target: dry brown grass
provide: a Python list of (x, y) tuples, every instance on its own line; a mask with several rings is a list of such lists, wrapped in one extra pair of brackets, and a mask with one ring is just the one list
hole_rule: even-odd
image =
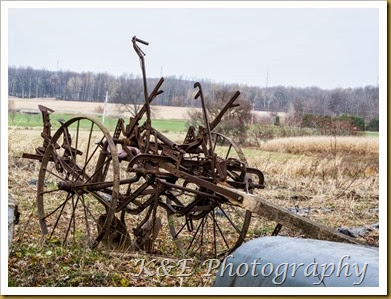
[[(266, 189), (258, 191), (259, 195), (283, 207), (309, 209), (307, 217), (334, 228), (343, 227), (367, 226), (378, 222), (378, 214), (371, 209), (378, 208), (379, 202), (378, 146), (378, 139), (367, 137), (337, 137), (335, 142), (334, 138), (326, 136), (316, 137), (282, 138), (266, 142), (260, 150), (248, 149), (244, 152), (250, 157), (249, 164), (263, 170), (266, 178)], [(378, 245), (378, 231), (374, 231), (367, 236), (359, 240), (374, 245)], [(293, 232), (283, 228), (282, 234), (297, 235), (297, 232)], [(272, 228), (274, 223), (269, 224)]]
[[(378, 142), (377, 138), (345, 137), (337, 137), (337, 147), (333, 146), (331, 137), (311, 137), (309, 138), (277, 139), (264, 144), (261, 149), (243, 149), (250, 165), (260, 169), (265, 173), (266, 188), (256, 192), (261, 196), (283, 207), (310, 208), (307, 217), (334, 228), (343, 226), (350, 227), (372, 224), (378, 222), (378, 213), (371, 210), (379, 207)], [(20, 158), (23, 152), (32, 152), (34, 148), (41, 144), (40, 130), (10, 130), (9, 132), (9, 189), (19, 203), (21, 214), (20, 224), (16, 226), (13, 249), (10, 256), (9, 271), (11, 285), (22, 286), (179, 286), (210, 286), (213, 282), (213, 278), (203, 278), (204, 269), (196, 269), (196, 274), (186, 279), (150, 277), (145, 276), (135, 277), (130, 273), (137, 273), (139, 268), (133, 266), (133, 257), (118, 258), (107, 252), (81, 249), (77, 247), (59, 247), (54, 244), (45, 245), (41, 241), (41, 234), (36, 215), (36, 188), (27, 182), (31, 179), (37, 179), (39, 163)], [(276, 224), (254, 215), (249, 231), (248, 238), (270, 235)], [(161, 256), (170, 256), (174, 247), (171, 238), (165, 230), (155, 245), (155, 254)], [(378, 245), (378, 231), (374, 231), (360, 240), (373, 245)], [(283, 228), (280, 234), (291, 236), (300, 236), (299, 232)], [(176, 141), (183, 140), (183, 136), (173, 134), (169, 137)], [(144, 257), (149, 261), (155, 256), (140, 254), (140, 258)]]
[(378, 138), (355, 136), (336, 136), (338, 137), (330, 136), (308, 136), (304, 137), (298, 137), (280, 138), (268, 141), (261, 145), (260, 149), (273, 152), (282, 152), (296, 154), (312, 154), (316, 153), (329, 154), (347, 154), (345, 155), (354, 154), (362, 155), (373, 154), (377, 154), (379, 150)]

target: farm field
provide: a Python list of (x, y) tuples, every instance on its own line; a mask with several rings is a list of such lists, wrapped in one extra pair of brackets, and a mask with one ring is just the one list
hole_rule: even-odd
[[(340, 137), (318, 136), (275, 139), (262, 144), (259, 148), (243, 148), (249, 165), (262, 170), (265, 175), (265, 189), (257, 191), (260, 196), (318, 222), (333, 228), (367, 226), (378, 223), (379, 191), (378, 156), (378, 138), (370, 137)], [(215, 276), (204, 276), (206, 270), (202, 263), (202, 259), (195, 257), (192, 264), (194, 273), (188, 277), (161, 277), (157, 275), (138, 274), (141, 269), (140, 264), (135, 264), (135, 260), (144, 259), (155, 269), (163, 258), (168, 257), (175, 263), (179, 257), (175, 254), (175, 246), (167, 230), (163, 228), (153, 247), (153, 255), (140, 252), (120, 252), (103, 248), (87, 249), (78, 243), (62, 247), (55, 242), (43, 242), (37, 217), (36, 184), (40, 163), (20, 158), (23, 152), (31, 152), (42, 143), (40, 126), (27, 129), (19, 125), (9, 126), (9, 189), (18, 203), (21, 214), (19, 223), (16, 227), (13, 243), (9, 259), (9, 286), (16, 286), (212, 286)], [(247, 235), (249, 239), (271, 234), (276, 224), (257, 216), (253, 216)], [(170, 131), (164, 134), (175, 142), (182, 142), (185, 134), (174, 121), (163, 121), (154, 124), (160, 129)], [(372, 229), (368, 233), (357, 239), (371, 245), (378, 246), (378, 229)], [(297, 232), (283, 227), (279, 235), (302, 236)], [(167, 218), (162, 214), (163, 227), (167, 227)]]
[[(9, 127), (13, 127), (17, 129), (31, 129), (35, 128), (40, 130), (42, 127), (42, 118), (41, 113), (37, 114), (30, 114), (22, 113), (18, 112), (18, 113), (8, 115), (8, 123)], [(158, 130), (165, 133), (169, 132), (173, 132), (177, 133), (181, 132), (185, 132), (186, 128), (186, 120), (176, 119), (152, 119), (152, 126)], [(55, 112), (51, 114), (52, 124), (52, 129), (58, 129), (60, 126), (60, 122), (56, 121), (61, 119), (65, 121), (70, 119), (76, 115), (72, 114), (67, 114)], [(105, 118), (104, 124), (107, 129), (112, 132), (114, 130), (117, 123), (118, 119), (117, 117), (110, 116)], [(97, 117), (97, 115), (84, 115), (90, 117), (102, 122), (102, 117)], [(84, 129), (89, 129), (87, 128), (81, 128)], [(141, 123), (144, 121), (142, 119)]]
[[(24, 99), (10, 96), (8, 100), (13, 102), (15, 106), (15, 109), (24, 112), (39, 112), (38, 107), (39, 104), (48, 107), (61, 114), (71, 114), (83, 112), (83, 113), (91, 115), (102, 115), (99, 111), (103, 111), (104, 103), (95, 102), (65, 101), (48, 98), (42, 98)], [(199, 108), (180, 107), (168, 106), (161, 106), (153, 104), (151, 106), (152, 118), (162, 120), (188, 120), (189, 116), (188, 114), (189, 110), (194, 109), (198, 110)], [(125, 118), (131, 115), (127, 112), (125, 113), (121, 112), (120, 104), (108, 103), (106, 107), (106, 116), (117, 118), (120, 116)], [(269, 112), (261, 111), (255, 111), (254, 114), (260, 116), (269, 115)], [(281, 112), (277, 113), (280, 117), (284, 117), (286, 113)]]

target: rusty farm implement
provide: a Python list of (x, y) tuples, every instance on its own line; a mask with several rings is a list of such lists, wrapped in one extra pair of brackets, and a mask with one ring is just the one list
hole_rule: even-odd
[(37, 186), (37, 198), (38, 216), (42, 234), (48, 238), (62, 243), (79, 242), (95, 247), (102, 243), (110, 247), (139, 249), (151, 251), (162, 226), (166, 227), (180, 253), (184, 255), (201, 254), (207, 256), (224, 256), (239, 246), (245, 239), (253, 212), (279, 223), (272, 234), (277, 235), (282, 225), (297, 229), (310, 237), (349, 242), (357, 242), (352, 239), (300, 216), (291, 213), (254, 194), (256, 190), (264, 188), (264, 176), (260, 170), (249, 167), (241, 149), (233, 140), (213, 131), (227, 111), (236, 107), (235, 101), (240, 95), (239, 90), (234, 94), (214, 120), (208, 119), (201, 83), (195, 82), (196, 96), (201, 102), (203, 112), (204, 124), (197, 129), (193, 127), (189, 128), (183, 143), (175, 143), (152, 127), (150, 103), (160, 94), (164, 79), (160, 79), (152, 91), (148, 90), (144, 56), (139, 44), (148, 45), (145, 41), (132, 37), (132, 45), (140, 60), (143, 78), (144, 104), (136, 116), (130, 118), (127, 123), (120, 117), (112, 134), (101, 123), (92, 118), (80, 116), (66, 121), (60, 120), (61, 127), (52, 135), (50, 117), (51, 109), (39, 105), (43, 118), (42, 146), (37, 147), (34, 154), (23, 154), (25, 158), (39, 160), (41, 164)]

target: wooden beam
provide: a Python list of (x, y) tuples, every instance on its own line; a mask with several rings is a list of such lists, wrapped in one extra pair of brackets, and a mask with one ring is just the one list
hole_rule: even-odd
[(232, 204), (239, 206), (252, 212), (268, 219), (268, 220), (275, 221), (280, 224), (287, 227), (301, 232), (307, 236), (316, 239), (351, 243), (365, 245), (365, 244), (325, 226), (307, 218), (291, 212), (279, 206), (256, 195), (248, 194), (241, 191), (231, 189), (219, 184), (219, 187), (226, 188), (243, 196), (243, 202), (241, 203), (232, 198), (228, 198)]

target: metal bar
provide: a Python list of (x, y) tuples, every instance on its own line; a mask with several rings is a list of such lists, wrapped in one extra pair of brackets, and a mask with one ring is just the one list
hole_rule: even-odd
[(178, 170), (169, 164), (167, 163), (160, 163), (160, 166), (168, 171), (178, 177), (186, 180), (199, 186), (215, 192), (225, 197), (230, 198), (234, 201), (240, 203), (242, 202), (243, 198), (243, 196), (237, 192), (234, 191), (234, 190), (223, 187), (199, 178), (196, 176), (191, 175), (179, 170)]
[(235, 100), (239, 97), (240, 93), (241, 92), (237, 91), (236, 92), (223, 108), (216, 117), (213, 121), (210, 126), (210, 129), (213, 130), (220, 122), (222, 118), (228, 109), (238, 106), (233, 104)]
[(197, 83), (194, 83), (194, 88), (198, 88), (199, 90), (195, 97), (195, 99), (197, 99), (199, 95), (201, 99), (203, 113), (206, 130), (207, 130), (209, 147), (209, 155), (212, 155), (213, 147), (212, 143), (211, 130), (207, 112), (204, 98), (201, 85), (199, 82), (195, 82)]
[[(139, 122), (146, 111), (147, 109), (147, 104), (145, 103), (137, 114), (131, 121), (129, 125), (129, 130), (127, 134), (127, 138), (129, 138), (132, 133), (137, 125), (138, 121)], [(162, 93), (164, 91), (159, 90), (164, 81), (164, 80), (163, 76), (159, 81), (150, 95), (148, 99), (150, 101), (148, 102), (150, 105), (157, 95)]]

